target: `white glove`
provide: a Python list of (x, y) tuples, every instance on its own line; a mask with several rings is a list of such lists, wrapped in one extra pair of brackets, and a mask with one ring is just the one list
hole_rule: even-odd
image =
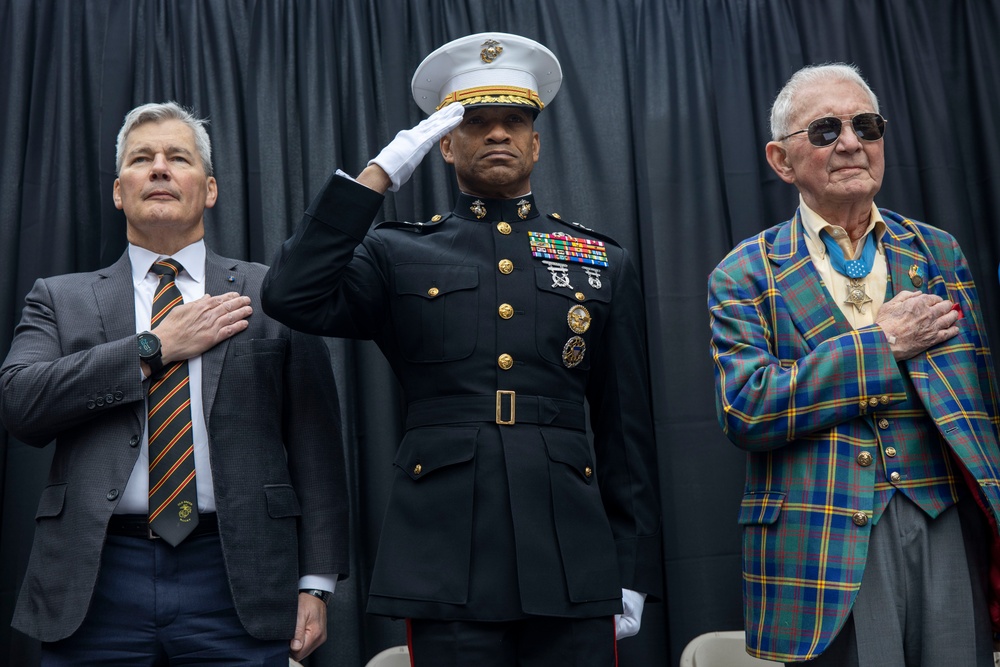
[(412, 129), (400, 131), (390, 143), (374, 158), (367, 165), (376, 164), (384, 170), (392, 182), (390, 190), (395, 192), (410, 178), (413, 172), (433, 146), (445, 135), (460, 124), (466, 107), (458, 103), (451, 103), (428, 117)]
[(646, 594), (622, 588), (623, 614), (615, 615), (616, 631), (616, 639), (621, 639), (632, 636), (638, 633), (640, 628), (642, 613)]

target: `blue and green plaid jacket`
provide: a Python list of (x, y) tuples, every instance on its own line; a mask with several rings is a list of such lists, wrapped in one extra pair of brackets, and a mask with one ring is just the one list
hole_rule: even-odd
[[(709, 275), (709, 299), (718, 415), (724, 431), (736, 445), (748, 451), (746, 486), (739, 519), (743, 527), (744, 611), (748, 650), (758, 657), (780, 661), (805, 660), (819, 655), (842, 628), (860, 585), (867, 556), (877, 466), (858, 464), (857, 455), (863, 451), (878, 453), (878, 439), (872, 413), (906, 400), (903, 373), (907, 373), (952, 456), (979, 485), (981, 504), (1000, 518), (1000, 463), (997, 388), (977, 293), (965, 258), (952, 235), (883, 209), (887, 230), (883, 238), (892, 294), (905, 290), (927, 291), (961, 304), (960, 335), (898, 365), (879, 326), (853, 329), (827, 292), (806, 248), (800, 215), (739, 244)], [(907, 276), (914, 272), (922, 277), (917, 288)]]

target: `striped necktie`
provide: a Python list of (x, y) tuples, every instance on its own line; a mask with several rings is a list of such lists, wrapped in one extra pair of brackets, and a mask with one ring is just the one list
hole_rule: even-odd
[[(164, 366), (159, 376), (151, 379), (148, 401), (149, 481), (149, 525), (154, 532), (173, 546), (179, 544), (199, 523), (194, 459), (188, 364), (187, 359)], [(154, 263), (150, 270), (160, 277), (153, 300), (151, 316), (151, 328), (155, 328), (174, 307), (183, 303), (183, 298), (175, 282), (176, 275), (183, 269), (174, 259), (163, 259)]]

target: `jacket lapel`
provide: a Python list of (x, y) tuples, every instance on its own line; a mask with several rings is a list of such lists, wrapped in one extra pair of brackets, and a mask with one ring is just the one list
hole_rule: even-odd
[(831, 337), (851, 330), (851, 326), (839, 308), (833, 301), (812, 261), (805, 240), (799, 211), (790, 224), (780, 227), (768, 256), (774, 267), (775, 288), (784, 300), (790, 318), (811, 349)]
[[(205, 288), (206, 294), (215, 296), (229, 292), (243, 292), (244, 276), (239, 272), (237, 263), (233, 260), (225, 259), (208, 250), (206, 257), (206, 281)], [(211, 414), (227, 350), (231, 339), (225, 339), (202, 354), (202, 401), (206, 423), (210, 423)]]

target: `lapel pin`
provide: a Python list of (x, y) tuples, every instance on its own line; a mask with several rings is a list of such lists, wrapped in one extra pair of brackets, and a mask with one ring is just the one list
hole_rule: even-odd
[(918, 288), (922, 285), (923, 281), (918, 265), (914, 264), (909, 269), (908, 274), (910, 279), (913, 286)]

